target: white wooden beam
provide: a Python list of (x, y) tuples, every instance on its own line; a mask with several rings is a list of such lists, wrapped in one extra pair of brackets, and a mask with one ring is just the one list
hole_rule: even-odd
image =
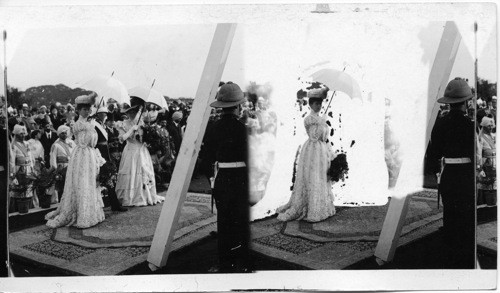
[[(456, 57), (461, 40), (461, 36), (455, 23), (450, 21), (446, 23), (434, 62), (429, 76), (428, 87), (428, 103), (427, 110), (428, 116), (425, 137), (425, 146), (427, 146), (430, 139), (431, 132), (438, 114), (439, 106), (436, 100), (443, 95), (446, 86), (450, 78), (450, 74)], [(393, 259), (398, 242), (411, 198), (408, 194), (413, 191), (408, 188), (414, 184), (411, 184), (413, 170), (408, 169), (412, 167), (403, 162), (397, 183), (392, 197), (389, 206), (375, 252), (375, 256), (379, 259), (385, 262), (389, 262)]]
[(185, 135), (180, 148), (175, 167), (162, 209), (148, 257), (148, 261), (152, 270), (166, 265), (167, 260), (182, 207), (184, 203), (202, 141), (211, 111), (209, 104), (214, 100), (236, 29), (236, 24), (218, 24), (216, 29), (193, 104), (192, 110), (187, 123)]

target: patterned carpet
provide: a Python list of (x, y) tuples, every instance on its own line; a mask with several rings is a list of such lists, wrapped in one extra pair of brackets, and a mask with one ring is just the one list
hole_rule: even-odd
[(477, 245), (488, 249), (491, 251), (497, 251), (497, 237), (498, 233), (497, 228), (497, 221), (493, 221), (493, 222), (486, 223), (478, 225), (477, 232)]
[[(106, 210), (106, 221), (88, 229), (79, 229), (68, 227), (52, 229), (43, 225), (10, 234), (10, 248), (13, 255), (22, 258), (63, 269), (71, 274), (80, 275), (116, 275), (135, 265), (146, 261), (153, 236), (162, 206), (163, 205), (130, 208), (127, 212), (119, 213)], [(210, 195), (189, 193), (182, 209), (181, 215), (172, 246), (172, 251), (177, 250), (205, 237), (212, 231), (216, 231), (216, 215), (211, 213), (210, 204)]]
[[(286, 223), (279, 222), (275, 217), (255, 222), (252, 226), (252, 249), (269, 256), (282, 259), (313, 269), (342, 269), (356, 262), (373, 255), (388, 206), (377, 207), (338, 208), (336, 215), (320, 223), (309, 223), (302, 221), (294, 221)], [(400, 240), (399, 245), (405, 244), (435, 231), (442, 225), (442, 212), (437, 209), (437, 193), (429, 189), (413, 194)]]
[[(318, 223), (311, 223), (303, 221), (294, 221), (286, 223), (283, 232), (286, 235), (300, 237), (320, 242), (339, 241), (377, 241), (379, 237), (387, 211), (389, 203), (383, 206), (345, 207), (337, 207), (336, 215)], [(435, 198), (421, 197), (414, 195), (410, 203), (407, 215), (405, 221), (406, 226), (439, 213)], [(403, 229), (403, 234), (408, 232)]]
[[(90, 275), (115, 275), (145, 261), (161, 206), (135, 208), (123, 213), (106, 212), (107, 221), (93, 228), (84, 230), (68, 228), (53, 230), (43, 225), (10, 234), (11, 253), (16, 256), (63, 269), (73, 274)], [(385, 214), (386, 207), (339, 208), (336, 215), (322, 223), (313, 224), (302, 222), (284, 224), (273, 217), (251, 223), (252, 242), (251, 247), (256, 252), (313, 269), (341, 269), (373, 255)], [(180, 221), (171, 250), (177, 250), (205, 237), (212, 231), (216, 231), (216, 216), (210, 212), (210, 196), (201, 194), (188, 194), (187, 200), (183, 208)], [(435, 191), (426, 190), (413, 195), (398, 246), (404, 245), (438, 230), (442, 225), (442, 213), (437, 208)], [(478, 226), (478, 245), (487, 246), (496, 251), (497, 241), (496, 221)], [(121, 222), (121, 228), (117, 228)]]

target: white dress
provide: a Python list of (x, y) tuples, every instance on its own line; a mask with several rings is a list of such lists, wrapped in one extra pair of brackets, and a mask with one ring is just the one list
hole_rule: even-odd
[(105, 219), (103, 208), (104, 207), (100, 190), (96, 183), (96, 179), (100, 168), (105, 162), (98, 151), (95, 147), (97, 140), (97, 134), (93, 125), (81, 116), (74, 125), (72, 130), (75, 136), (75, 140), (76, 146), (72, 152), (68, 165), (63, 195), (58, 209), (46, 215), (48, 221), (46, 225), (53, 228), (64, 226), (74, 226), (80, 228), (87, 228), (95, 225), (101, 222)]
[(328, 136), (328, 126), (325, 119), (312, 111), (304, 120), (304, 124), (309, 138), (302, 146), (297, 167), (296, 179), (294, 185), (292, 194), (288, 203), (278, 209), (278, 220), (283, 221), (299, 220), (303, 219), (310, 222), (316, 222), (321, 221), (335, 214), (334, 199), (333, 194), (331, 189), (332, 183), (327, 180), (327, 171), (334, 156), (327, 143), (325, 142)]
[[(157, 195), (155, 177), (151, 156), (146, 146), (141, 142), (136, 139), (136, 134), (142, 135), (142, 130), (139, 129), (136, 133), (131, 135), (126, 139), (127, 143), (122, 153), (115, 190), (118, 198), (122, 206), (139, 206), (154, 205), (163, 201), (164, 197)], [(124, 136), (135, 124), (135, 120), (126, 120), (117, 126), (120, 141), (123, 141)], [(142, 120), (138, 125), (143, 125)]]

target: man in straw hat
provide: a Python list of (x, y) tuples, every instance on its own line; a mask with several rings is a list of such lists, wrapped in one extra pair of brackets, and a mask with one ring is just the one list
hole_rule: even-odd
[(474, 96), (466, 81), (460, 78), (456, 78), (448, 83), (443, 97), (437, 100), (440, 103), (451, 105), (449, 113), (437, 121), (431, 135), (431, 150), (436, 156), (435, 170), (438, 175), (439, 191), (442, 196), (443, 206), (443, 233), (445, 241), (449, 246), (449, 264), (452, 268), (471, 269), (475, 267), (475, 191), (474, 178), (475, 174), (474, 153), (475, 133), (474, 124), (466, 115), (466, 102)]
[[(98, 136), (96, 147), (100, 152), (102, 157), (106, 160), (106, 164), (110, 165), (114, 164), (114, 168), (109, 168), (109, 170), (116, 169), (116, 164), (111, 158), (108, 142), (110, 138), (106, 129), (105, 122), (108, 116), (109, 112), (107, 107), (103, 106), (97, 110), (96, 115), (96, 119), (92, 121)], [(123, 212), (128, 210), (121, 206), (116, 194), (115, 190), (115, 186), (105, 186), (107, 189), (110, 204), (113, 211), (118, 211)], [(101, 169), (108, 167), (102, 166)], [(110, 176), (114, 176), (111, 173)]]
[[(204, 146), (204, 164), (208, 174), (211, 178), (213, 191), (217, 209), (217, 224), (219, 267), (212, 268), (211, 272), (249, 272), (249, 264), (248, 248), (249, 242), (249, 200), (247, 163), (248, 159), (247, 135), (245, 125), (239, 121), (240, 105), (246, 100), (238, 84), (228, 82), (221, 87), (217, 95), (217, 101), (211, 103), (211, 107), (222, 108), (223, 114), (220, 120), (214, 123)], [(215, 166), (213, 173), (209, 166)]]

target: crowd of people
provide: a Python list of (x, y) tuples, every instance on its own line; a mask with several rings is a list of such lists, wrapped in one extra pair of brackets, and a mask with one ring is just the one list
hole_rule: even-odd
[(496, 206), (497, 199), (496, 176), (496, 118), (497, 97), (493, 96), (490, 102), (487, 103), (478, 98), (477, 106), (478, 110), (476, 115), (477, 119), (477, 127), (476, 131), (477, 139), (477, 186), (478, 190), (477, 197), (477, 203), (478, 207)]
[[(140, 152), (140, 156), (147, 156), (151, 158), (152, 168), (145, 171), (149, 186), (154, 182), (156, 187), (161, 189), (168, 188), (192, 106), (190, 101), (171, 100), (167, 102), (169, 108), (162, 108), (154, 104), (145, 104), (133, 97), (129, 103), (119, 104), (113, 101), (98, 104), (98, 98), (89, 109), (88, 117), (97, 133), (96, 149), (107, 164), (101, 166), (98, 174), (100, 189), (104, 197), (104, 204), (117, 211), (126, 210), (121, 206), (133, 206), (151, 204), (156, 201), (147, 195), (143, 198), (134, 195), (143, 191), (138, 182), (131, 183), (130, 179), (118, 171), (122, 161), (128, 169), (136, 167), (130, 157), (135, 151)], [(12, 189), (11, 196), (16, 197), (20, 196), (32, 198), (31, 207), (39, 208), (39, 199), (35, 188), (29, 188), (33, 182), (21, 179), (31, 175), (39, 176), (46, 170), (55, 170), (55, 183), (45, 191), (51, 196), (51, 205), (60, 202), (65, 192), (64, 184), (71, 153), (77, 148), (78, 140), (74, 129), (81, 116), (78, 102), (65, 104), (57, 103), (46, 106), (34, 107), (24, 103), (14, 107), (7, 105), (8, 119), (2, 118), (3, 128), (7, 129), (10, 137), (12, 154), (10, 164), (11, 187), (19, 186)], [(249, 135), (275, 133), (276, 117), (268, 109), (267, 100), (262, 97), (254, 97), (247, 92), (237, 119), (245, 125)], [(158, 144), (148, 143), (139, 151), (135, 144), (142, 145), (137, 139), (135, 135), (127, 134), (133, 127), (136, 132), (144, 126), (153, 129), (159, 138)], [(204, 143), (215, 122), (219, 120), (223, 113), (222, 109), (215, 108), (211, 111), (204, 139)], [(203, 165), (197, 164), (195, 170), (197, 176), (209, 173)], [(202, 145), (199, 163), (207, 154)], [(16, 211), (15, 200), (11, 200), (11, 212)], [(255, 174), (259, 166), (250, 166)], [(132, 186), (122, 186), (122, 182), (136, 185)], [(28, 185), (28, 188), (21, 188), (21, 185)]]
[[(112, 100), (98, 103), (97, 93), (79, 96), (71, 103), (64, 105), (60, 103), (36, 108), (24, 103), (14, 108), (7, 104), (7, 115), (3, 115), (1, 129), (6, 130), (10, 145), (9, 167), (10, 173), (10, 212), (19, 211), (14, 203), (22, 198), (29, 199), (31, 207), (41, 207), (42, 197), (50, 197), (50, 204), (58, 203), (57, 208), (46, 215), (47, 226), (54, 228), (69, 226), (80, 228), (89, 228), (105, 220), (104, 207), (109, 205), (113, 211), (126, 212), (128, 207), (154, 205), (162, 202), (164, 198), (157, 193), (157, 187), (168, 187), (184, 135), (192, 104), (174, 100), (168, 102), (168, 109), (146, 102), (140, 97), (130, 96), (130, 103), (117, 104)], [(248, 271), (248, 189), (247, 174), (248, 156), (247, 133), (255, 131), (262, 120), (265, 102), (252, 103), (235, 83), (222, 83), (211, 113), (195, 171), (212, 179), (212, 188), (218, 212), (219, 248), (220, 264), (214, 271)], [(45, 178), (46, 184), (41, 192), (34, 185), (40, 184), (41, 178)], [(235, 204), (240, 212), (234, 213)], [(242, 194), (235, 197), (235, 191)]]
[[(47, 225), (54, 228), (71, 225), (81, 228), (92, 227), (105, 219), (102, 207), (109, 204), (114, 211), (127, 211), (126, 207), (152, 205), (161, 203), (165, 199), (157, 194), (157, 187), (168, 185), (179, 153), (192, 104), (182, 102), (169, 102), (168, 109), (146, 103), (141, 97), (131, 96), (129, 103), (118, 104), (110, 101), (103, 104), (97, 103), (94, 94), (78, 96), (73, 104), (57, 104), (35, 108), (23, 103), (16, 108), (8, 107), (8, 119), (4, 125), (8, 132), (11, 143), (10, 156), (11, 197), (15, 198), (20, 193), (31, 200), (31, 206), (38, 207), (41, 201), (35, 188), (28, 188), (35, 183), (26, 179), (53, 170), (55, 174), (55, 183), (45, 190), (53, 204), (59, 202), (58, 209), (46, 215)], [(272, 165), (274, 150), (269, 152), (252, 147), (269, 145), (251, 141), (277, 135), (277, 115), (268, 109), (268, 102), (265, 98), (246, 96), (236, 84), (222, 84), (210, 115), (195, 171), (212, 179), (212, 188), (218, 211), (219, 248), (221, 265), (232, 266), (234, 258), (241, 258), (243, 268), (247, 262), (248, 218), (249, 197), (263, 190)], [(476, 134), (467, 132), (472, 124), (467, 106), (471, 98), (470, 89), (462, 79), (450, 81), (445, 96), (437, 101), (443, 104), (432, 137), (431, 150), (447, 167), (445, 172), (436, 165), (436, 173), (440, 174), (440, 192), (443, 196), (445, 233), (450, 240), (459, 235), (458, 227), (463, 230), (475, 221), (463, 216), (472, 205), (466, 200), (469, 186), (462, 188), (464, 201), (453, 198), (449, 194), (460, 192), (451, 187), (447, 189), (451, 174), (464, 175), (464, 185), (475, 175), (466, 167), (472, 160), (471, 145), (459, 142), (476, 141), (476, 151), (478, 192), (477, 205), (496, 205), (496, 97), (489, 103), (478, 103)], [(328, 147), (326, 140), (330, 129), (324, 117), (318, 116), (329, 89), (311, 89), (307, 94), (308, 102), (311, 111), (304, 121), (308, 139), (302, 147), (290, 200), (277, 210), (279, 220), (288, 221), (302, 219), (313, 222), (321, 221), (335, 214), (331, 185), (333, 165), (338, 158)], [(245, 250), (238, 254), (231, 252), (233, 248), (243, 246)], [(470, 247), (464, 244), (458, 251), (468, 251)], [(233, 197), (234, 190), (243, 195), (237, 199)], [(256, 166), (260, 161), (270, 166)], [(248, 152), (252, 152), (252, 160), (248, 160)], [(255, 157), (266, 155), (262, 161)], [(347, 170), (345, 165), (339, 172)], [(236, 216), (235, 207), (240, 211)]]
[[(140, 205), (151, 201), (130, 202), (123, 193), (125, 189), (130, 194), (130, 186), (120, 186), (120, 182), (129, 182), (128, 178), (118, 172), (118, 166), (123, 162), (132, 163), (129, 159), (135, 136), (131, 136), (124, 139), (123, 135), (130, 126), (131, 113), (137, 114), (131, 118), (140, 121), (140, 125), (147, 125), (158, 129), (166, 143), (164, 147), (150, 154), (148, 152), (149, 145), (142, 150), (142, 154), (152, 158), (153, 163), (149, 174), (151, 182), (160, 185), (168, 184), (182, 140), (191, 106), (191, 102), (174, 101), (169, 103), (169, 108), (163, 109), (153, 104), (141, 105), (140, 113), (135, 101), (119, 105), (111, 102), (100, 106), (93, 102), (88, 109), (80, 107), (78, 98), (74, 104), (63, 105), (59, 102), (49, 106), (32, 107), (25, 103), (15, 107), (7, 106), (8, 119), (3, 118), (2, 128), (7, 128), (11, 144), (10, 169), (12, 197), (20, 196), (16, 190), (20, 191), (23, 197), (32, 198), (31, 207), (39, 207), (38, 194), (32, 186), (34, 180), (27, 180), (26, 177), (38, 177), (46, 170), (56, 170), (55, 183), (47, 192), (52, 195), (51, 203), (58, 203), (64, 195), (64, 183), (71, 154), (77, 149), (79, 144), (78, 127), (81, 117), (87, 116), (97, 134), (96, 148), (104, 161), (114, 163), (112, 167), (108, 165), (101, 166), (100, 179), (102, 193), (109, 198), (109, 204), (116, 210), (123, 210), (113, 199), (113, 188), (108, 183), (114, 180), (118, 183), (118, 194), (121, 205)], [(15, 211), (16, 207), (13, 203), (10, 211)], [(143, 190), (136, 186), (134, 190)], [(89, 112), (82, 115), (82, 111)]]

